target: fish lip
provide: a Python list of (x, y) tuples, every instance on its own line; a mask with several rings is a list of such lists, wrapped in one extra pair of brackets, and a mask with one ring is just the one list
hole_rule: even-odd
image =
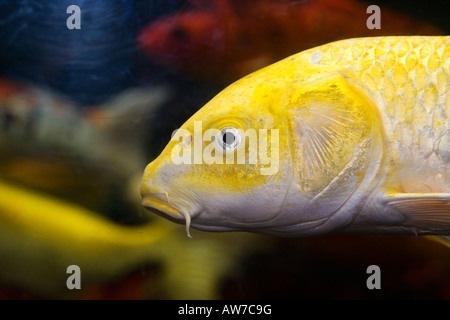
[(166, 217), (168, 216), (176, 220), (180, 220), (184, 219), (184, 215), (174, 206), (167, 201), (163, 200), (157, 196), (161, 194), (150, 193), (146, 193), (142, 195), (141, 205), (143, 206), (148, 210), (153, 212), (159, 215), (163, 215)]
[[(186, 210), (180, 210), (176, 207), (170, 203), (170, 201), (168, 193), (157, 193), (155, 194), (149, 193), (142, 194), (142, 199), (141, 204), (147, 209), (176, 223), (183, 223), (183, 219), (186, 227), (186, 233), (188, 237), (192, 238), (190, 233), (191, 219), (195, 215)], [(160, 198), (163, 194), (166, 197), (167, 201)]]

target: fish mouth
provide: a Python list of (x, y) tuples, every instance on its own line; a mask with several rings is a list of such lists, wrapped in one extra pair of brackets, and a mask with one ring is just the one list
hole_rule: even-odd
[[(183, 219), (185, 222), (187, 236), (191, 237), (190, 233), (191, 215), (184, 211), (179, 209), (170, 203), (170, 201), (168, 193), (158, 194), (150, 193), (142, 194), (142, 198), (141, 205), (145, 207), (148, 210), (172, 221), (178, 223), (182, 223)], [(167, 200), (160, 199), (163, 195)]]
[(169, 201), (167, 201), (163, 200), (158, 197), (159, 194), (143, 194), (141, 204), (146, 208), (151, 210), (152, 209), (156, 209), (156, 210), (161, 212), (166, 215), (168, 215), (173, 218), (178, 219), (182, 218), (183, 216), (179, 211), (179, 210), (172, 205), (171, 205)]

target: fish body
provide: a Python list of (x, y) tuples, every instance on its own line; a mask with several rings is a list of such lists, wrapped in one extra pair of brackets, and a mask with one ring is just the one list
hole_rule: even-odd
[(158, 108), (166, 101), (168, 90), (164, 87), (135, 87), (122, 92), (99, 106), (83, 106), (52, 90), (31, 84), (14, 81), (8, 78), (0, 78), (0, 178), (20, 183), (84, 205), (95, 211), (103, 211), (105, 207), (105, 197), (116, 197), (117, 192), (124, 196), (119, 197), (110, 216), (115, 215), (114, 219), (124, 221), (139, 220), (139, 217), (131, 215), (128, 209), (118, 208), (122, 205), (134, 207), (139, 201), (139, 180), (142, 174), (142, 169), (146, 164), (146, 140), (149, 136), (147, 128), (154, 118)]
[(29, 153), (52, 150), (99, 162), (111, 163), (125, 174), (133, 174), (141, 170), (142, 163), (141, 145), (143, 138), (141, 127), (164, 102), (167, 97), (167, 90), (161, 87), (157, 88), (144, 87), (140, 88), (133, 88), (123, 92), (100, 106), (81, 106), (64, 97), (53, 92), (36, 86), (17, 83), (7, 79), (0, 79), (0, 147), (3, 151), (1, 157), (15, 154), (4, 150), (23, 150)]
[[(303, 236), (330, 233), (403, 233), (449, 235), (450, 228), (450, 37), (401, 36), (360, 38), (338, 41), (304, 51), (244, 77), (221, 92), (188, 120), (180, 129), (158, 158), (147, 166), (141, 187), (143, 205), (174, 220), (203, 230), (218, 231), (240, 230), (286, 236)], [(194, 162), (198, 150), (209, 155), (212, 148), (216, 154), (237, 159), (240, 150), (245, 150), (245, 162)], [(252, 129), (258, 133), (259, 144), (265, 141), (265, 150), (254, 164), (249, 161), (256, 150), (247, 134)], [(201, 127), (203, 133), (212, 128), (216, 129), (215, 139), (198, 138), (194, 131)], [(186, 152), (184, 162), (175, 157), (181, 151)], [(224, 138), (229, 132), (234, 135), (231, 143)]]
[(75, 104), (70, 101), (47, 90), (33, 86), (14, 82), (8, 79), (0, 79), (0, 106), (1, 132), (0, 141), (2, 148), (12, 143), (23, 144), (27, 144), (27, 148), (46, 147), (61, 148), (64, 146), (68, 149), (77, 149), (90, 148), (90, 137), (95, 129), (82, 117), (82, 112), (78, 111)]
[(322, 0), (300, 1), (286, 0), (278, 1), (270, 0), (254, 1), (219, 0), (202, 3), (196, 3), (193, 9), (179, 12), (171, 16), (159, 19), (151, 23), (142, 30), (137, 41), (142, 52), (154, 61), (167, 67), (196, 77), (230, 82), (271, 63), (303, 50), (337, 40), (355, 37), (393, 35), (438, 35), (443, 33), (435, 26), (383, 7), (381, 11), (381, 29), (369, 29), (366, 24), (370, 16), (367, 12), (368, 5), (354, 0), (337, 1), (331, 0)]

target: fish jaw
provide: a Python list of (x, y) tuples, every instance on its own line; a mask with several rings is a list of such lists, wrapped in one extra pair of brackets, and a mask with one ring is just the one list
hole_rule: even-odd
[[(284, 198), (278, 195), (285, 190), (280, 190), (275, 181), (255, 188), (249, 188), (246, 192), (223, 189), (214, 189), (209, 185), (203, 185), (201, 180), (196, 179), (197, 183), (188, 179), (185, 183), (181, 175), (186, 174), (190, 177), (189, 170), (193, 169), (190, 165), (184, 168), (174, 165), (165, 159), (164, 151), (156, 160), (149, 164), (145, 170), (141, 186), (142, 205), (149, 211), (176, 223), (185, 224), (188, 235), (190, 227), (200, 230), (217, 232), (254, 230), (255, 233), (260, 228), (265, 228), (281, 218)], [(246, 214), (242, 217), (242, 208), (246, 208)], [(267, 196), (261, 198), (261, 191)], [(286, 177), (289, 172), (283, 173)], [(266, 212), (262, 217), (261, 212)], [(267, 194), (270, 190), (271, 195)]]
[(141, 204), (146, 208), (150, 210), (154, 209), (167, 215), (175, 219), (180, 219), (184, 217), (177, 208), (176, 208), (167, 201), (162, 200), (161, 197), (168, 197), (168, 193), (146, 193), (142, 195), (142, 199)]
[(201, 207), (194, 199), (192, 195), (174, 188), (167, 185), (167, 181), (171, 180), (167, 171), (159, 169), (160, 164), (164, 167), (166, 165), (157, 159), (148, 165), (145, 171), (141, 185), (141, 194), (142, 198), (141, 205), (150, 211), (166, 218), (176, 223), (185, 224), (186, 228), (186, 234), (190, 237), (190, 233), (191, 219), (199, 215), (202, 211)]

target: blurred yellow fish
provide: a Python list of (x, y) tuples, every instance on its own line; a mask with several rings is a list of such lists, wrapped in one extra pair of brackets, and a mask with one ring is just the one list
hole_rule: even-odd
[[(208, 238), (205, 234), (201, 242), (184, 238), (182, 234), (174, 232), (174, 225), (163, 219), (157, 219), (144, 225), (134, 226), (118, 224), (80, 206), (0, 179), (0, 289), (5, 286), (43, 298), (77, 298), (84, 297), (96, 286), (114, 281), (149, 264), (157, 263), (165, 271), (158, 275), (158, 284), (151, 283), (151, 292), (159, 292), (159, 297), (171, 299), (211, 299), (220, 297), (218, 286), (224, 275), (229, 274), (238, 264), (243, 255), (267, 244), (263, 239), (246, 236), (233, 237), (234, 246), (229, 246), (230, 240), (225, 237)], [(69, 290), (66, 285), (66, 281), (69, 276), (66, 269), (73, 264), (81, 269), (81, 290)]]
[(175, 221), (200, 229), (212, 231), (231, 231), (238, 230), (286, 236), (304, 236), (328, 233), (352, 233), (429, 234), (450, 235), (450, 133), (449, 126), (450, 104), (450, 37), (403, 36), (350, 39), (331, 43), (301, 52), (247, 76), (229, 86), (189, 119), (177, 132), (158, 158), (147, 166), (141, 185), (142, 205)]
[(59, 298), (78, 293), (67, 289), (66, 280), (69, 275), (65, 272), (70, 265), (77, 265), (82, 270), (82, 289), (92, 283), (100, 283), (125, 274), (158, 256), (154, 249), (170, 234), (170, 227), (158, 224), (131, 227), (114, 223), (82, 207), (39, 193), (0, 180), (0, 283), (21, 288), (43, 297)]

